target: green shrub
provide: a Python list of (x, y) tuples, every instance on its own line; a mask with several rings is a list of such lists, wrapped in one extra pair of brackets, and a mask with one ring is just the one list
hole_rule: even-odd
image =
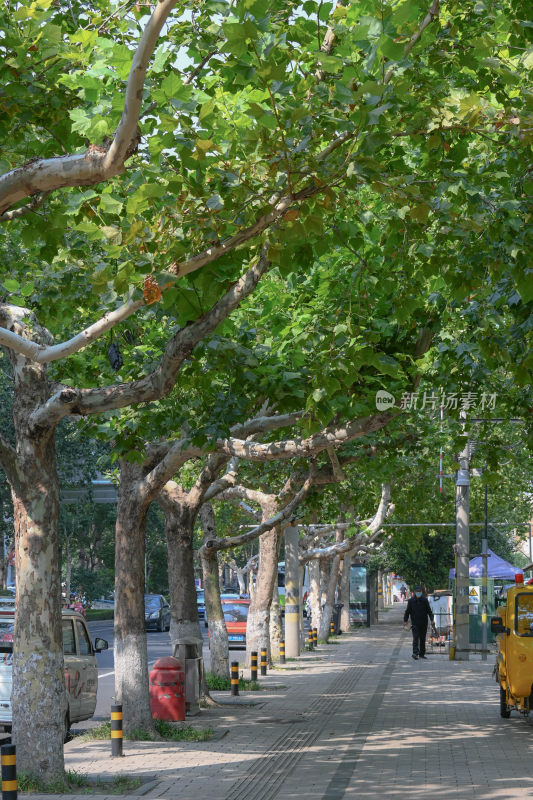
[[(229, 691), (231, 688), (231, 678), (223, 678), (211, 672), (206, 672), (205, 675), (207, 686), (210, 691)], [(246, 679), (241, 676), (239, 679), (239, 690), (246, 691), (259, 691), (261, 687), (258, 682)]]
[(86, 609), (86, 620), (105, 620), (114, 619), (114, 609)]
[(141, 785), (140, 779), (122, 775), (108, 781), (93, 781), (87, 775), (73, 771), (66, 771), (65, 773), (58, 775), (47, 782), (38, 776), (29, 773), (19, 772), (17, 776), (18, 788), (19, 792), (34, 793), (59, 794), (89, 794), (93, 793), (118, 794), (130, 793)]
[[(210, 728), (197, 729), (190, 726), (183, 727), (179, 724), (161, 720), (154, 720), (154, 725), (157, 732), (165, 741), (187, 741), (191, 742), (200, 741), (205, 741), (211, 738), (214, 731)], [(83, 741), (110, 739), (111, 724), (108, 722), (88, 730), (79, 738)], [(149, 731), (140, 729), (124, 735), (124, 739), (135, 741), (150, 741), (151, 737)]]

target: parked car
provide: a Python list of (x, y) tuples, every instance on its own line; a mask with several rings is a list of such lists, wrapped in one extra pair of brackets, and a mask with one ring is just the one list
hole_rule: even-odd
[[(92, 645), (86, 623), (82, 615), (69, 609), (62, 609), (63, 650), (64, 654), (64, 673), (68, 702), (68, 709), (65, 720), (67, 735), (72, 723), (92, 718), (96, 705), (98, 678), (98, 667), (95, 654), (108, 648), (108, 641), (98, 637)], [(3, 617), (0, 622), (0, 728), (11, 731), (12, 717), (12, 707), (11, 703), (14, 618)]]
[(15, 609), (15, 597), (13, 596), (8, 597), (4, 596), (0, 598), (0, 617), (14, 617)]
[(246, 634), (247, 620), (250, 603), (250, 599), (242, 599), (238, 597), (229, 599), (222, 599), (222, 607), (228, 635), (228, 645), (230, 649), (235, 648), (246, 647)]
[(147, 630), (152, 628), (158, 631), (169, 631), (171, 618), (170, 607), (164, 596), (148, 594), (144, 596), (145, 604), (145, 625)]

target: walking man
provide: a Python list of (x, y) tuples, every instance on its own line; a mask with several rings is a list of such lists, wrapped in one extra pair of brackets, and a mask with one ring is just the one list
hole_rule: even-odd
[(407, 630), (409, 617), (411, 618), (411, 625), (413, 640), (413, 647), (412, 658), (416, 660), (419, 658), (425, 659), (425, 645), (429, 617), (434, 628), (434, 616), (427, 597), (423, 595), (421, 586), (417, 584), (414, 588), (414, 595), (408, 600), (406, 610), (404, 616), (404, 626)]

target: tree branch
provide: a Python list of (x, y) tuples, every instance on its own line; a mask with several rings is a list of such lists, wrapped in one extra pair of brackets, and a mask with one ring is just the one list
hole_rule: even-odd
[[(0, 328), (0, 345), (10, 349), (37, 363), (47, 363), (64, 358), (80, 350), (124, 320), (129, 317), (145, 304), (144, 299), (136, 301), (130, 301), (119, 308), (106, 314), (99, 320), (70, 339), (62, 343), (47, 346), (40, 343), (31, 341), (4, 328)], [(30, 315), (30, 311), (26, 309), (26, 314)]]
[(33, 199), (28, 204), (6, 212), (0, 216), (0, 221), (9, 221), (20, 218), (36, 211), (45, 201), (51, 192), (47, 191), (34, 195)]
[[(31, 342), (11, 332), (0, 329), (0, 344), (38, 363), (46, 363), (66, 357), (80, 350), (122, 321), (128, 318), (146, 304), (144, 298), (136, 301), (130, 301), (123, 306), (109, 313), (66, 342), (53, 345), (47, 347), (39, 343)], [(325, 190), (327, 187), (323, 184), (318, 185), (310, 184), (298, 193), (281, 198), (271, 212), (258, 218), (254, 224), (236, 234), (215, 247), (211, 247), (180, 264), (174, 263), (169, 268), (169, 272), (177, 275), (177, 279), (215, 261), (258, 235), (279, 219), (293, 203)], [(322, 161), (349, 138), (351, 134), (343, 133), (316, 156), (318, 161)], [(160, 287), (162, 291), (174, 285), (174, 280)], [(0, 175), (0, 188), (2, 179)]]
[(254, 528), (250, 531), (239, 536), (206, 541), (199, 552), (204, 548), (219, 551), (217, 550), (226, 549), (239, 546), (249, 541), (274, 528), (282, 522), (292, 516), (294, 511), (312, 489), (312, 472), (299, 492), (295, 496), (280, 512)]
[[(326, 547), (313, 548), (299, 555), (299, 559), (300, 563), (304, 563), (310, 560), (350, 553), (358, 547), (363, 541), (366, 547), (371, 544), (381, 532), (381, 527), (385, 519), (394, 508), (390, 503), (390, 484), (383, 484), (381, 498), (376, 513), (364, 530), (358, 531), (355, 538), (345, 540), (341, 543), (331, 545)], [(342, 530), (347, 526), (343, 523), (331, 526), (334, 531)], [(369, 538), (364, 538), (367, 531), (372, 534)]]
[(5, 212), (21, 199), (38, 193), (49, 192), (65, 186), (87, 186), (102, 182), (121, 172), (125, 161), (135, 149), (137, 140), (137, 128), (142, 97), (142, 91), (149, 61), (162, 28), (177, 0), (159, 0), (145, 28), (134, 56), (126, 89), (123, 113), (109, 149), (92, 145), (83, 153), (38, 160), (26, 164), (0, 176), (0, 222), (8, 219)]
[(179, 370), (184, 360), (189, 356), (196, 344), (217, 328), (220, 323), (254, 290), (260, 279), (270, 269), (270, 263), (266, 257), (266, 244), (257, 263), (248, 270), (222, 297), (208, 312), (191, 324), (181, 329), (170, 339), (158, 366), (152, 373), (136, 381), (95, 389), (72, 390), (73, 395), (69, 403), (61, 402), (60, 392), (55, 394), (31, 416), (30, 423), (35, 426), (46, 425), (49, 419), (59, 419), (70, 414), (84, 416), (90, 414), (156, 400), (167, 395), (173, 388)]
[[(432, 5), (418, 28), (404, 47), (403, 58), (406, 58), (422, 35), (422, 34), (431, 22), (439, 16), (439, 12), (440, 0), (433, 0)], [(384, 83), (388, 83), (395, 72), (391, 66), (384, 75)]]
[(263, 462), (273, 460), (282, 460), (297, 457), (311, 456), (329, 447), (337, 447), (376, 431), (390, 423), (398, 414), (398, 412), (385, 412), (349, 422), (344, 426), (336, 428), (331, 426), (305, 439), (300, 438), (275, 442), (264, 444), (239, 440), (235, 438), (222, 440), (217, 443), (217, 449), (230, 455), (253, 461)]
[(224, 489), (217, 493), (217, 500), (245, 500), (249, 502), (254, 502), (261, 506), (268, 495), (265, 493), (258, 490), (251, 489), (242, 485), (236, 485)]
[(341, 482), (346, 479), (346, 477), (342, 469), (336, 452), (334, 448), (331, 446), (326, 448), (329, 457), (332, 465), (333, 470), (333, 474), (336, 481)]

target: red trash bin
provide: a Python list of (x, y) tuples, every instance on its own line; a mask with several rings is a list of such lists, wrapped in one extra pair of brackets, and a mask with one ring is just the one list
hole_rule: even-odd
[(149, 683), (150, 705), (153, 718), (169, 721), (185, 721), (185, 675), (179, 660), (173, 657), (169, 656), (157, 660), (154, 664), (149, 676)]

